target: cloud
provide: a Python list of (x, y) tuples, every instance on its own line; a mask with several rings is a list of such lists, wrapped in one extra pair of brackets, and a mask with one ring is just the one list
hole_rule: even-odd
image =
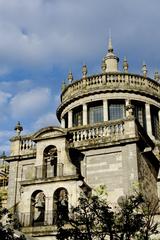
[(46, 88), (36, 88), (29, 91), (20, 93), (19, 93), (12, 98), (10, 103), (10, 107), (11, 111), (13, 117), (17, 119), (18, 118), (23, 118), (27, 117), (30, 118), (34, 117), (34, 119), (37, 115), (42, 113), (48, 106), (51, 100), (51, 94), (50, 89)]
[(32, 89), (33, 87), (33, 81), (30, 79), (22, 79), (24, 80), (15, 81), (11, 80), (13, 81), (1, 81), (0, 84), (0, 89), (4, 91), (13, 92), (11, 93), (22, 91), (24, 91), (28, 89)]
[(9, 66), (0, 66), (0, 76), (6, 75), (10, 73), (11, 71), (12, 70), (7, 67)]
[(5, 131), (0, 131), (0, 156), (4, 150), (8, 155), (10, 148), (10, 144), (9, 139), (13, 136), (13, 132), (12, 131), (4, 130)]
[(34, 127), (36, 130), (43, 127), (56, 125), (56, 126), (60, 124), (59, 123), (57, 119), (56, 114), (50, 112), (44, 115), (40, 116), (40, 118), (35, 122)]
[(12, 95), (10, 93), (2, 91), (0, 91), (0, 107), (7, 103), (8, 103), (8, 102)]
[(10, 137), (14, 134), (13, 133), (12, 131), (4, 130), (5, 131), (0, 131), (0, 139), (7, 137), (9, 138)]
[[(114, 1), (104, 0), (99, 1), (87, 0), (76, 1), (72, 0), (51, 1), (45, 0), (14, 0), (10, 1), (2, 0), (0, 2), (0, 62), (16, 66), (26, 66), (33, 67), (37, 66), (46, 67), (55, 63), (62, 64), (69, 62), (82, 61), (94, 59), (97, 55), (102, 54), (106, 49), (106, 42), (109, 28), (112, 29), (115, 44), (128, 50), (136, 47), (136, 55), (140, 53), (146, 57), (152, 52), (155, 51), (159, 43), (160, 34), (155, 27), (160, 19), (159, 12), (160, 2), (155, 0), (154, 4), (151, 2), (146, 4), (146, 0), (136, 0), (132, 2), (125, 0)], [(152, 48), (150, 42), (150, 36), (154, 36), (152, 39)], [(146, 46), (149, 54), (146, 53)], [(144, 11), (141, 10), (146, 6)], [(143, 45), (143, 51), (141, 48)]]

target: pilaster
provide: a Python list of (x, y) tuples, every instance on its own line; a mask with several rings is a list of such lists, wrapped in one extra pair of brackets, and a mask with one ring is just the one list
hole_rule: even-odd
[(103, 101), (103, 111), (104, 121), (108, 121), (108, 100), (106, 99), (104, 100)]
[(61, 120), (61, 127), (64, 128), (65, 128), (65, 119), (63, 117)]
[(73, 125), (72, 126), (73, 118), (73, 111), (71, 109), (68, 113), (68, 126), (70, 129)]
[(83, 125), (87, 125), (87, 104), (83, 104)]
[(145, 106), (146, 121), (147, 132), (150, 137), (152, 138), (153, 137), (152, 134), (152, 130), (151, 119), (150, 108), (150, 104), (146, 103)]

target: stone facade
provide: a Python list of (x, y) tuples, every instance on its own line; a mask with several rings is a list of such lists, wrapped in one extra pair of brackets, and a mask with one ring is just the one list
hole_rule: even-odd
[[(68, 75), (69, 85), (63, 84), (61, 98), (61, 103), (57, 110), (57, 115), (62, 127), (56, 127), (52, 126), (41, 129), (37, 132), (27, 136), (20, 135), (23, 129), (19, 122), (15, 129), (17, 135), (11, 139), (11, 154), (7, 159), (10, 165), (8, 192), (8, 207), (12, 209), (18, 216), (23, 227), (23, 231), (28, 234), (33, 236), (37, 239), (54, 239), (56, 232), (56, 228), (55, 224), (59, 216), (65, 218), (71, 211), (71, 207), (76, 205), (78, 197), (81, 191), (89, 190), (101, 184), (105, 184), (108, 190), (109, 200), (112, 204), (117, 204), (118, 198), (131, 192), (135, 183), (143, 191), (146, 197), (157, 200), (158, 196), (157, 189), (157, 184), (159, 168), (159, 154), (160, 134), (159, 129), (160, 107), (160, 85), (157, 80), (147, 78), (144, 66), (142, 75), (132, 74), (128, 73), (128, 64), (125, 58), (123, 65), (123, 72), (118, 72), (118, 57), (114, 54), (111, 39), (109, 41), (108, 52), (102, 62), (102, 73), (91, 76), (87, 76), (87, 67), (83, 65), (82, 72), (82, 79), (73, 82), (72, 72)], [(61, 200), (65, 203), (63, 214), (61, 211)]]
[[(7, 163), (3, 160), (2, 161), (0, 164), (0, 196), (1, 206), (5, 208), (6, 206), (7, 208), (7, 199), (8, 183), (8, 172), (9, 168), (7, 167), (9, 167)], [(0, 157), (3, 159), (5, 158), (5, 155)]]

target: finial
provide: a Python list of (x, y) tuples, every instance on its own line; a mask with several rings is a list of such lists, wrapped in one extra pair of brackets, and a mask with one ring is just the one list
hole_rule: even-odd
[(128, 71), (128, 64), (127, 59), (128, 58), (124, 57), (123, 64), (123, 69), (126, 74)]
[(87, 75), (87, 66), (84, 64), (82, 67), (82, 76), (84, 79)]
[(21, 125), (19, 121), (18, 121), (14, 129), (17, 133), (17, 136), (20, 136), (21, 131), (23, 131), (23, 127)]
[(62, 83), (61, 89), (62, 91), (66, 88), (66, 84), (65, 79)]
[(105, 58), (103, 58), (101, 66), (102, 72), (105, 73), (106, 71), (106, 67)]
[(111, 33), (110, 31), (109, 35), (108, 48), (108, 52), (113, 52), (112, 40)]
[(73, 81), (73, 76), (71, 70), (68, 75), (68, 79), (69, 83), (72, 83)]
[(158, 71), (155, 71), (154, 75), (154, 79), (157, 81), (159, 81), (160, 80), (160, 76)]
[(148, 76), (147, 75), (147, 68), (145, 62), (143, 62), (142, 71), (144, 77)]

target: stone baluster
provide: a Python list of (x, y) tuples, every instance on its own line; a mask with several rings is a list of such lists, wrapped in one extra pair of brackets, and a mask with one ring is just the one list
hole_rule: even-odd
[(90, 129), (89, 128), (88, 139), (91, 139), (92, 134), (92, 130)]
[(80, 139), (82, 142), (84, 134), (83, 130), (82, 129), (80, 132)]

